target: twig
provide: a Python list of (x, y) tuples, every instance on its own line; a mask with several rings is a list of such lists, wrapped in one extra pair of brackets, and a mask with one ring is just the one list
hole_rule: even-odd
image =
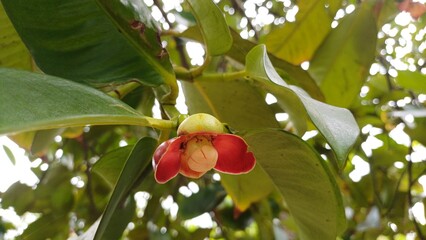
[[(176, 44), (176, 49), (179, 55), (180, 61), (182, 66), (186, 68), (189, 68), (189, 65), (186, 56), (183, 46), (183, 40), (178, 37), (174, 36), (172, 37)], [(158, 0), (154, 0), (154, 5), (156, 5), (160, 11), (163, 17), (169, 26), (171, 29), (172, 27), (172, 23), (168, 20), (166, 12), (163, 10), (163, 6), (162, 5)]]
[(233, 8), (239, 13), (247, 19), (247, 22), (250, 29), (254, 31), (254, 38), (257, 40), (259, 40), (259, 35), (252, 23), (251, 24), (250, 18), (247, 17), (245, 13), (244, 9), (241, 5), (241, 3), (237, 0), (230, 0), (231, 3)]
[(86, 191), (88, 195), (89, 201), (89, 208), (91, 213), (95, 215), (97, 215), (98, 211), (97, 211), (92, 190), (92, 178), (90, 170), (91, 169), (91, 165), (88, 158), (88, 154), (89, 148), (85, 139), (84, 135), (85, 134), (81, 135), (81, 143), (83, 147), (83, 151), (84, 153), (83, 158), (84, 156), (84, 161), (86, 165), (85, 173), (87, 177), (87, 180)]
[[(408, 187), (408, 200), (410, 211), (413, 211), (411, 210), (414, 204), (413, 199), (413, 197), (411, 193), (412, 187), (413, 186), (415, 182), (412, 181), (412, 163), (411, 158), (408, 162), (407, 167), (408, 178), (409, 182)], [(419, 224), (416, 219), (415, 216), (411, 216), (413, 217), (413, 223), (414, 225), (419, 238), (419, 239), (424, 240), (426, 239), (424, 235), (423, 235), (420, 227)], [(410, 145), (410, 152), (412, 152), (412, 149)]]
[[(392, 82), (392, 80), (390, 75), (387, 70), (385, 76), (387, 82), (388, 88), (390, 91), (397, 90), (397, 89)], [(388, 64), (387, 64), (385, 59), (381, 56), (379, 56), (378, 59), (379, 61), (382, 65), (383, 66), (387, 68), (388, 66)]]

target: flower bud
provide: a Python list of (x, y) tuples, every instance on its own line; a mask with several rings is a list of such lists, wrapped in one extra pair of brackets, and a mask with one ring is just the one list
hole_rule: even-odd
[(178, 136), (183, 135), (199, 132), (218, 133), (224, 133), (225, 129), (223, 125), (219, 120), (212, 116), (208, 114), (203, 113), (199, 113), (190, 116), (183, 121), (178, 128), (177, 132)]

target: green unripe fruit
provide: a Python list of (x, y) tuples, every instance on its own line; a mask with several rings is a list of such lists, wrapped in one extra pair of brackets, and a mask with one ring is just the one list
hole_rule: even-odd
[(226, 132), (225, 131), (223, 124), (217, 119), (214, 117), (208, 114), (203, 113), (199, 113), (190, 116), (183, 121), (178, 128), (177, 132), (178, 136), (188, 134), (199, 132), (222, 133)]

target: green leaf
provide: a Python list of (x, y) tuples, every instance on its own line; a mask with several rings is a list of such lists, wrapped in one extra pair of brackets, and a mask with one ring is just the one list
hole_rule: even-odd
[[(346, 157), (349, 151), (355, 142), (359, 134), (359, 128), (351, 112), (346, 109), (332, 106), (318, 101), (308, 96), (304, 91), (297, 87), (289, 85), (283, 80), (280, 77), (274, 69), (266, 53), (265, 45), (259, 45), (253, 49), (247, 56), (246, 72), (253, 78), (258, 79), (260, 83), (276, 96), (281, 99), (280, 103), (287, 104), (283, 107), (288, 107), (289, 114), (298, 114), (295, 116), (289, 116), (298, 121), (302, 121), (304, 117), (299, 108), (302, 103), (311, 120), (327, 140), (337, 156), (337, 165), (340, 169), (345, 165)], [(294, 101), (296, 96), (300, 102)]]
[(128, 195), (136, 181), (145, 178), (152, 169), (150, 167), (152, 157), (158, 142), (152, 138), (146, 137), (141, 139), (136, 143), (125, 164), (117, 182), (109, 202), (104, 212), (95, 236), (94, 239), (104, 239), (109, 228), (114, 222), (113, 216), (118, 206)]
[(187, 197), (182, 196), (182, 200), (178, 201), (179, 208), (178, 212), (182, 217), (184, 219), (188, 219), (193, 218), (202, 214), (206, 212), (209, 212), (213, 210), (222, 202), (226, 195), (226, 193), (222, 187), (219, 183), (213, 183), (215, 184), (210, 184), (206, 187), (200, 189), (200, 191)]
[(273, 183), (269, 176), (263, 171), (261, 166), (256, 165), (254, 169), (250, 172), (246, 174), (238, 175), (234, 175), (220, 174), (222, 183), (224, 187), (228, 193), (232, 198), (235, 204), (239, 211), (243, 212), (249, 208), (251, 204), (260, 201), (266, 197), (274, 190)]
[[(299, 66), (296, 66), (290, 63), (276, 57), (268, 52), (269, 57), (275, 68), (279, 71), (280, 75), (290, 82), (290, 83), (301, 87), (309, 93), (313, 97), (318, 100), (323, 100), (324, 96), (322, 95), (321, 91), (309, 74)], [(256, 44), (248, 40), (244, 39), (235, 31), (231, 29), (231, 34), (233, 39), (232, 48), (225, 54), (237, 61), (244, 64), (246, 59), (247, 54)], [(180, 36), (201, 42), (202, 40), (201, 34), (197, 27), (190, 27), (180, 35)]]
[(68, 225), (68, 215), (63, 213), (59, 214), (49, 213), (44, 215), (43, 215), (38, 219), (34, 222), (29, 225), (22, 234), (16, 239), (63, 239), (67, 238), (69, 234)]
[(370, 66), (374, 61), (376, 50), (377, 30), (375, 20), (371, 10), (368, 6), (367, 1), (356, 9), (354, 13), (345, 16), (336, 28), (332, 30), (315, 54), (308, 70), (319, 86), (326, 97), (326, 102), (330, 104), (342, 107), (348, 107), (358, 95), (369, 73)]
[(62, 129), (52, 129), (37, 131), (34, 136), (34, 138), (31, 145), (31, 153), (37, 155), (41, 155), (45, 153), (48, 148), (52, 143), (57, 135), (59, 135), (66, 129), (60, 128)]
[(414, 124), (408, 126), (404, 128), (404, 131), (409, 135), (412, 140), (416, 140), (418, 141), (425, 146), (426, 146), (426, 135), (424, 134), (426, 131), (426, 111), (423, 111), (424, 115), (425, 113), (424, 117), (419, 117), (414, 118)]
[(151, 16), (151, 13), (149, 9), (143, 1), (125, 0), (121, 1), (103, 0), (96, 0), (100, 5), (111, 18), (115, 24), (130, 43), (143, 58), (148, 63), (153, 67), (153, 69), (161, 75), (165, 83), (169, 85), (172, 89), (169, 96), (173, 101), (177, 98), (178, 90), (176, 78), (166, 49), (163, 48), (157, 24)]
[(275, 185), (283, 195), (289, 209), (298, 227), (301, 239), (335, 239), (345, 228), (345, 218), (343, 204), (337, 184), (326, 163), (309, 145), (296, 136), (283, 131), (275, 130), (266, 130), (246, 134), (244, 137), (255, 155), (257, 162), (271, 178)]
[(331, 24), (337, 11), (341, 5), (341, 0), (319, 0), (315, 1), (300, 1), (297, 5), (299, 9), (297, 13), (295, 22), (287, 22), (280, 28), (271, 31), (265, 38), (264, 42), (269, 50), (274, 53), (274, 55), (291, 63), (298, 65), (311, 59), (316, 50), (325, 38), (331, 29)]
[(84, 126), (89, 124), (98, 125), (111, 125), (124, 124), (144, 126), (166, 126), (171, 121), (159, 120), (145, 117), (120, 101), (109, 96), (92, 88), (76, 83), (55, 77), (34, 73), (3, 68), (0, 68), (0, 112), (0, 134), (10, 134), (15, 132), (78, 126)]
[(120, 239), (123, 234), (124, 231), (129, 223), (132, 219), (136, 212), (136, 203), (134, 198), (131, 194), (122, 205), (117, 207), (114, 213), (102, 239), (105, 240), (113, 240)]
[(16, 160), (14, 155), (12, 151), (11, 152), (10, 148), (5, 145), (2, 145), (4, 151), (9, 159), (14, 166), (16, 164)]
[(400, 71), (399, 70), (398, 75), (395, 79), (398, 85), (402, 87), (413, 91), (417, 94), (422, 93), (426, 93), (426, 75), (416, 71), (415, 72), (407, 71)]
[(7, 16), (2, 4), (0, 1), (0, 27), (1, 31), (0, 38), (0, 66), (5, 67), (10, 67), (28, 70), (32, 70), (32, 61), (31, 56), (25, 46), (22, 42), (12, 24)]
[(119, 177), (127, 158), (131, 152), (134, 147), (130, 145), (124, 147), (118, 148), (112, 151), (105, 154), (92, 166), (91, 171), (96, 173), (109, 183), (112, 188), (116, 183)]
[(17, 31), (33, 56), (38, 66), (44, 73), (84, 83), (108, 83), (114, 81), (121, 81), (136, 78), (147, 84), (157, 86), (165, 82), (164, 80), (144, 57), (139, 55), (112, 23), (94, 1), (75, 0), (59, 3), (54, 0), (36, 0), (32, 1), (18, 0), (2, 0), (4, 7)]
[[(186, 101), (190, 114), (202, 112), (212, 114), (222, 121), (228, 123), (231, 128), (242, 131), (253, 129), (276, 127), (280, 127), (275, 118), (275, 114), (265, 102), (264, 97), (259, 93), (257, 89), (242, 81), (225, 82), (215, 81), (196, 81), (192, 83), (186, 82), (182, 84), (185, 95)], [(273, 189), (271, 181), (267, 175), (256, 167), (254, 170), (247, 174), (241, 175), (231, 175), (221, 174), (221, 182), (239, 209), (243, 211), (249, 207), (252, 202), (255, 202), (265, 197), (271, 193)]]
[(2, 194), (1, 195), (2, 203), (2, 207), (3, 209), (7, 209), (9, 207), (13, 207), (15, 212), (20, 215), (21, 215), (28, 211), (35, 200), (34, 191), (31, 187), (25, 184), (23, 184), (19, 182), (16, 182), (10, 186), (7, 190), (7, 191)]
[(218, 7), (214, 4), (212, 0), (206, 0), (202, 1), (194, 0), (187, 0), (195, 17), (200, 28), (207, 48), (207, 53), (212, 56), (221, 55), (227, 52), (231, 48), (232, 44), (232, 37), (230, 33), (229, 29), (223, 14)]
[(274, 114), (265, 101), (263, 96), (255, 88), (244, 82), (196, 81), (192, 83), (186, 82), (182, 82), (183, 90), (185, 94), (186, 103), (190, 114), (198, 113), (202, 112), (211, 114), (215, 116), (221, 121), (226, 123), (238, 130), (244, 130), (255, 129), (265, 127), (279, 127)]

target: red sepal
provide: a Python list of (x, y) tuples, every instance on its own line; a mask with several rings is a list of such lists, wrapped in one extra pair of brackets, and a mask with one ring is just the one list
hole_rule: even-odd
[(250, 171), (254, 168), (255, 164), (255, 158), (252, 152), (247, 152), (248, 147), (246, 142), (240, 137), (235, 135), (229, 134), (219, 134), (213, 138), (213, 144), (218, 152), (218, 160), (216, 166), (213, 168), (218, 171), (231, 174), (239, 174), (246, 173)]
[(158, 183), (165, 183), (176, 176), (179, 172), (180, 166), (180, 161), (182, 152), (181, 151), (181, 146), (183, 139), (179, 137), (178, 138), (174, 138), (164, 142), (157, 148), (155, 152), (153, 157), (154, 173), (155, 178)]

